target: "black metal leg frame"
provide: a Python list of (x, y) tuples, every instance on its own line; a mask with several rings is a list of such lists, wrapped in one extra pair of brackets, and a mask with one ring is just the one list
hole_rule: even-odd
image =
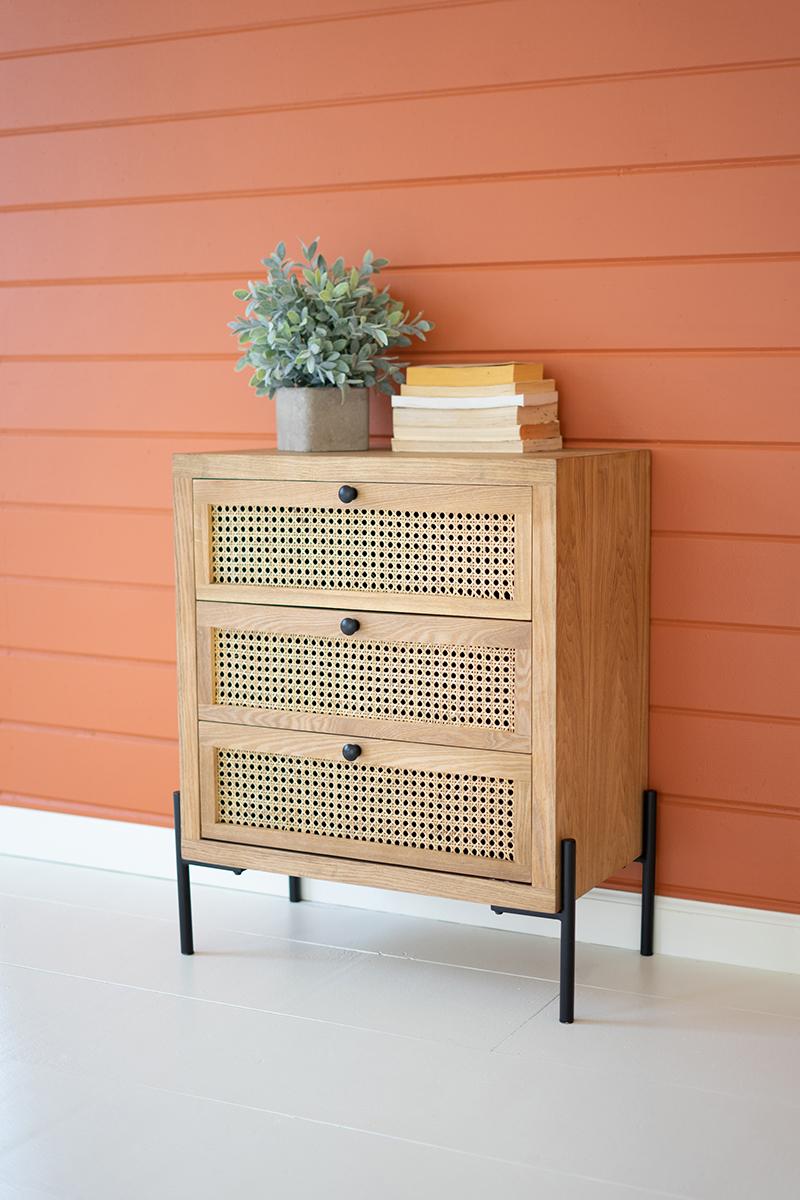
[[(561, 923), (559, 1019), (561, 1023), (572, 1023), (574, 1019), (576, 873), (576, 841), (570, 838), (561, 841), (561, 907), (557, 913), (543, 913), (492, 905), (492, 911), (497, 914), (505, 913), (554, 919)], [(656, 850), (656, 827), (657, 791), (648, 789), (643, 793), (642, 852), (634, 861), (642, 863), (642, 900), (640, 954), (646, 957), (653, 954)], [(183, 858), (181, 847), (180, 793), (173, 793), (180, 938), (180, 947), (183, 954), (190, 955), (194, 952), (189, 868), (194, 865), (232, 871), (236, 875), (242, 874), (244, 869), (190, 861)], [(289, 899), (293, 902), (301, 901), (300, 878), (289, 876)]]
[[(188, 956), (194, 953), (189, 867), (200, 866), (229, 871), (236, 875), (242, 875), (245, 869), (193, 861), (184, 859), (182, 855), (181, 835), (180, 791), (173, 792), (174, 821), (180, 940), (181, 953)], [(298, 903), (302, 898), (299, 877), (289, 876), (289, 901)]]
[[(560, 974), (559, 1021), (570, 1025), (574, 1020), (576, 869), (576, 843), (574, 839), (564, 839), (561, 843), (561, 909), (556, 913), (541, 913), (492, 905), (492, 911), (497, 914), (507, 913), (558, 920), (561, 924), (560, 945)], [(649, 789), (643, 793), (642, 852), (635, 860), (643, 865), (640, 952), (641, 956), (653, 956), (655, 884), (657, 791)]]

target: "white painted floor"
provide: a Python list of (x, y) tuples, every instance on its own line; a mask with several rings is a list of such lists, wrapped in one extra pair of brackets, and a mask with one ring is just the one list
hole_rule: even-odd
[(577, 1024), (558, 1025), (556, 940), (303, 902), (299, 905), (239, 890), (194, 885), (196, 956), (178, 954), (174, 888), (165, 881), (0, 857), (0, 1200), (243, 1200), (291, 1196), (329, 1200), (517, 1200), (610, 1200), (654, 1196), (749, 1200), (796, 1200), (800, 1195), (800, 977), (578, 945)]

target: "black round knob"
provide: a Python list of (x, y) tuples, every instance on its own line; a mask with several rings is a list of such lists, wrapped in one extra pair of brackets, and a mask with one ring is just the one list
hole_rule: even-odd
[(342, 633), (349, 636), (358, 631), (360, 627), (360, 623), (357, 619), (350, 617), (346, 617), (341, 620), (340, 625), (340, 629)]
[(349, 485), (343, 485), (339, 488), (338, 497), (342, 503), (349, 503), (356, 499), (358, 493), (357, 489)]
[(348, 761), (352, 762), (359, 757), (362, 751), (360, 746), (356, 744), (345, 744), (342, 748), (343, 757)]

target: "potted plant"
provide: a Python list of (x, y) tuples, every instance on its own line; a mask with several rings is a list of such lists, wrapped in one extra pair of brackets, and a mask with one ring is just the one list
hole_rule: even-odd
[(423, 340), (433, 325), (419, 313), (412, 319), (402, 303), (389, 295), (388, 286), (378, 291), (373, 280), (388, 263), (366, 251), (360, 266), (347, 268), (342, 257), (329, 265), (318, 251), (318, 238), (309, 245), (301, 244), (304, 263), (287, 260), (285, 243), (280, 243), (269, 258), (262, 260), (267, 270), (266, 281), (249, 282), (248, 287), (234, 291), (236, 299), (247, 301), (244, 316), (229, 323), (245, 350), (235, 369), (253, 368), (250, 384), (259, 396), (276, 397), (278, 449), (298, 451), (367, 450), (369, 429), (368, 389), (375, 387), (391, 394), (393, 382), (401, 382), (404, 364), (389, 354), (393, 348), (410, 345), (413, 337)]

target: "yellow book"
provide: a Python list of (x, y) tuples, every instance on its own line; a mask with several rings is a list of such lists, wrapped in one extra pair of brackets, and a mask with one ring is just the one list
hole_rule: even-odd
[(426, 397), (440, 398), (450, 401), (460, 398), (473, 399), (478, 395), (487, 397), (522, 396), (523, 399), (515, 403), (528, 403), (527, 397), (542, 392), (554, 392), (556, 387), (554, 379), (539, 379), (517, 383), (513, 382), (507, 383), (486, 384), (474, 386), (421, 385), (408, 383), (401, 385), (400, 394), (404, 396), (421, 398)]
[(561, 436), (548, 439), (532, 441), (460, 442), (420, 441), (392, 438), (392, 450), (397, 452), (454, 454), (475, 453), (511, 454), (543, 452), (551, 452), (562, 448)]
[(417, 385), (478, 386), (485, 384), (518, 383), (543, 380), (543, 364), (508, 362), (488, 364), (465, 364), (414, 366), (407, 368), (407, 383)]

